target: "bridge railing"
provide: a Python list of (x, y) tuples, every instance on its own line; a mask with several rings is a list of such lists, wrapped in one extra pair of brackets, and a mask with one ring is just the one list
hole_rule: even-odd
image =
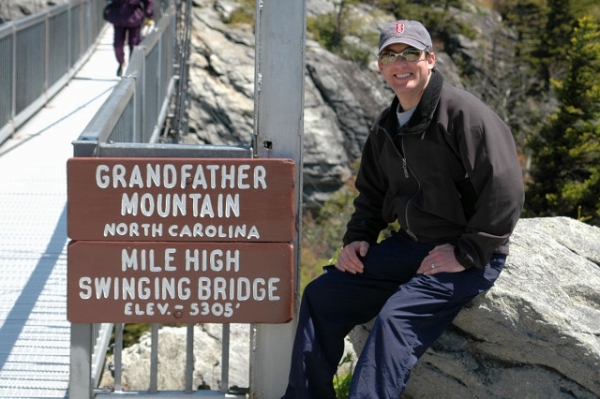
[[(167, 129), (166, 120), (176, 106), (173, 102), (182, 75), (185, 59), (180, 58), (182, 43), (181, 32), (177, 32), (177, 23), (182, 24), (180, 12), (181, 1), (160, 3), (167, 4), (154, 28), (134, 50), (122, 78), (79, 137), (73, 144), (75, 157), (204, 157), (252, 158), (250, 147), (212, 146), (198, 146), (158, 143), (159, 137)], [(73, 323), (71, 329), (71, 368), (69, 389), (70, 397), (84, 398), (112, 396), (124, 393), (122, 383), (123, 364), (122, 360), (124, 325)], [(108, 391), (98, 386), (100, 375), (96, 370), (103, 365), (97, 360), (107, 349), (97, 342), (105, 342), (107, 328), (114, 331), (113, 362), (114, 388)], [(221, 374), (217, 391), (205, 391), (206, 395), (213, 397), (220, 392), (225, 396), (229, 390), (229, 353), (230, 325), (222, 324)], [(181, 350), (186, 352), (185, 379), (185, 388), (178, 392), (169, 392), (169, 397), (184, 396), (195, 390), (193, 386), (194, 352), (194, 334), (193, 323), (187, 326), (187, 346)], [(153, 323), (151, 327), (151, 350), (149, 385), (145, 391), (135, 393), (137, 397), (145, 397), (145, 392), (151, 397), (158, 393), (158, 334), (159, 324)], [(201, 397), (204, 392), (197, 392)]]
[[(208, 146), (173, 144), (158, 140), (168, 114), (175, 119), (180, 115), (170, 101), (171, 94), (183, 95), (181, 88), (186, 85), (185, 56), (178, 61), (172, 49), (179, 49), (178, 57), (182, 52), (179, 47), (189, 45), (189, 30), (185, 37), (175, 37), (177, 23), (190, 27), (191, 0), (173, 0), (175, 6), (187, 2), (185, 20), (169, 8), (157, 24), (156, 37), (149, 36), (140, 47), (135, 49), (128, 67), (123, 77), (99, 111), (74, 144), (74, 157), (199, 158), (287, 158), (296, 162), (294, 194), (294, 220), (298, 221), (301, 201), (304, 68), (306, 0), (257, 1), (255, 81), (259, 82), (255, 89), (255, 123), (252, 144), (247, 146)], [(282, 394), (286, 383), (294, 331), (294, 322), (279, 324), (250, 324), (250, 398), (270, 399)], [(121, 385), (123, 324), (115, 324), (114, 373), (114, 392), (95, 389), (97, 382), (89, 378), (94, 341), (93, 324), (72, 323), (70, 396), (78, 398), (102, 398), (126, 393)], [(222, 374), (218, 392), (197, 390), (193, 387), (194, 349), (194, 324), (187, 324), (186, 346), (185, 389), (177, 392), (157, 392), (158, 340), (159, 324), (152, 324), (149, 388), (143, 391), (129, 392), (137, 397), (186, 397), (193, 391), (195, 397), (228, 397), (229, 325), (223, 323), (223, 344), (221, 356)], [(299, 221), (293, 239), (293, 265), (296, 270), (299, 264)], [(293, 292), (295, 313), (298, 299), (298, 280), (296, 271)]]
[(149, 143), (155, 141), (162, 129), (178, 79), (175, 73), (176, 21), (175, 6), (167, 8), (151, 33), (143, 39), (142, 43), (134, 49), (122, 78), (78, 139), (74, 143), (74, 156), (93, 156), (99, 143)]
[(49, 101), (72, 77), (88, 58), (103, 26), (102, 11), (104, 0), (72, 0), (68, 3), (54, 6), (46, 10), (15, 21), (0, 25), (0, 143), (6, 140), (26, 121)]

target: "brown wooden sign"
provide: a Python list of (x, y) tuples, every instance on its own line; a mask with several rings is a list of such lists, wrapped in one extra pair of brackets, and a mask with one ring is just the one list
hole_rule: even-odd
[(190, 159), (154, 158), (87, 158), (70, 158), (67, 164), (68, 196), (68, 236), (74, 240), (97, 241), (139, 241), (290, 242), (294, 235), (294, 161), (287, 159)]
[(67, 319), (73, 323), (201, 323), (205, 322), (226, 323), (283, 323), (292, 319), (292, 269), (292, 245), (285, 243), (215, 243), (71, 242), (68, 248), (68, 278)]

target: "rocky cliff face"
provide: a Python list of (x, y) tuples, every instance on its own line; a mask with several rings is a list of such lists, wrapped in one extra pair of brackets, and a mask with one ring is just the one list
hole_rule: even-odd
[(0, 0), (0, 24), (11, 21), (14, 21), (35, 13), (40, 12), (52, 6), (68, 2), (70, 0)]
[[(304, 191), (305, 205), (324, 199), (330, 193), (340, 188), (351, 173), (350, 164), (358, 159), (370, 126), (376, 117), (392, 101), (393, 93), (386, 86), (378, 71), (375, 57), (377, 49), (372, 48), (373, 56), (368, 68), (361, 68), (355, 63), (343, 59), (325, 50), (316, 42), (308, 40), (306, 48), (304, 130)], [(224, 144), (251, 144), (254, 101), (254, 34), (251, 27), (226, 25), (222, 21), (236, 5), (222, 0), (197, 0), (194, 10), (190, 75), (191, 100), (189, 119), (190, 132), (184, 140), (189, 143)], [(456, 68), (449, 56), (441, 51), (436, 54), (438, 58), (438, 68), (449, 82), (460, 86)], [(308, 1), (308, 14), (313, 15), (331, 11), (333, 2), (329, 1)], [(367, 27), (377, 33), (382, 25), (390, 20), (391, 16), (371, 17), (365, 12)]]

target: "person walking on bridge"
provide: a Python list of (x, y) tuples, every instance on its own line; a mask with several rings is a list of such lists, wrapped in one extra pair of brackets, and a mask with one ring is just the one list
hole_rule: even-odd
[[(407, 386), (412, 366), (438, 338), (462, 308), (476, 296), (490, 289), (503, 269), (508, 253), (509, 238), (520, 216), (524, 200), (522, 173), (513, 136), (507, 125), (491, 110), (470, 93), (446, 84), (436, 67), (436, 58), (428, 30), (418, 21), (401, 20), (386, 25), (380, 34), (378, 60), (379, 70), (395, 94), (391, 105), (382, 112), (372, 127), (364, 147), (356, 182), (358, 193), (343, 241), (344, 246), (335, 265), (325, 266), (326, 272), (307, 285), (302, 296), (285, 399), (336, 399), (333, 380), (344, 350), (344, 337), (356, 326), (376, 319), (354, 370), (349, 395), (350, 399), (397, 399)], [(379, 233), (396, 220), (401, 229), (379, 243)]]
[(153, 0), (108, 0), (104, 18), (113, 25), (114, 31), (114, 36), (113, 45), (116, 57), (119, 64), (117, 72), (117, 76), (121, 76), (124, 70), (125, 62), (124, 48), (126, 37), (129, 45), (129, 56), (133, 51), (134, 47), (140, 43), (141, 39), (141, 31), (144, 20), (151, 21), (153, 14)]

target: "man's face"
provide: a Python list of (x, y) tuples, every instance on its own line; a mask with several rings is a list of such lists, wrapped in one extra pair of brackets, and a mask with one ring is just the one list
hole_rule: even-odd
[[(430, 71), (435, 67), (435, 54), (423, 52), (417, 60), (413, 61), (407, 61), (399, 55), (393, 64), (386, 65), (378, 60), (379, 69), (387, 83), (393, 90), (399, 98), (421, 95), (429, 80)], [(385, 54), (386, 52), (401, 53), (410, 46), (399, 43), (390, 45), (383, 50), (380, 54)]]

